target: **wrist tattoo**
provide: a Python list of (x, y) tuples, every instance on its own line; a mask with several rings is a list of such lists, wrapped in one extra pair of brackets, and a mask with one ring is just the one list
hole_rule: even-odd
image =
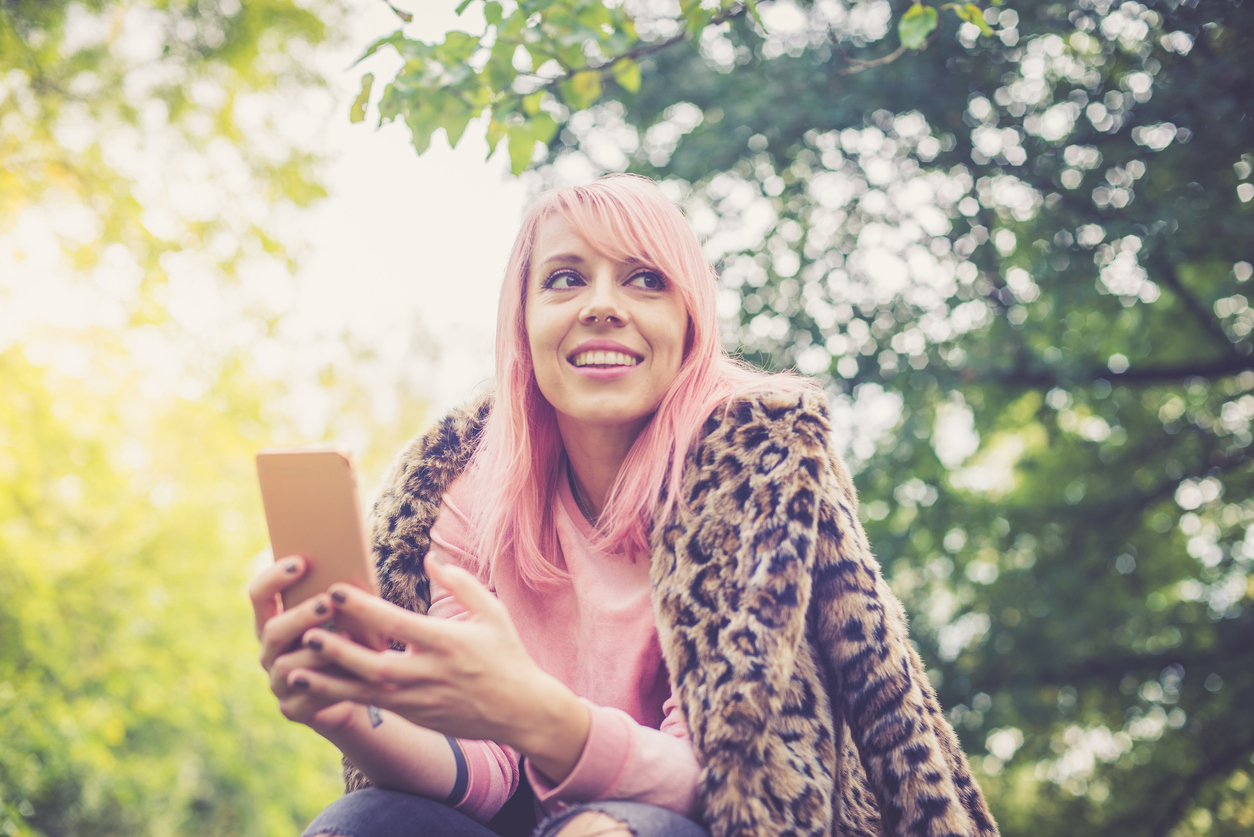
[(366, 706), (367, 712), (372, 728), (376, 728), (383, 723), (383, 719), (382, 714), (378, 708), (372, 705)]

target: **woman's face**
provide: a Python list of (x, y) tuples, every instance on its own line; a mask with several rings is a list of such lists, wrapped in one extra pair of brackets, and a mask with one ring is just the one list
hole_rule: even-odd
[(689, 318), (679, 290), (650, 265), (633, 261), (622, 262), (600, 255), (559, 215), (541, 221), (533, 249), (524, 317), (539, 390), (563, 419), (590, 426), (640, 429), (656, 409), (679, 371)]

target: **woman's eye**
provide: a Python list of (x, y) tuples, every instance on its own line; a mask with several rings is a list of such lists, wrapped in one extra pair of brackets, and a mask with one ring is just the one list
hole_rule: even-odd
[(565, 272), (551, 275), (546, 281), (544, 285), (544, 289), (566, 289), (578, 286), (584, 284), (582, 279), (579, 275), (574, 273)]
[(660, 274), (649, 271), (634, 274), (628, 282), (632, 285), (644, 289), (657, 291), (664, 290), (667, 286), (665, 281)]

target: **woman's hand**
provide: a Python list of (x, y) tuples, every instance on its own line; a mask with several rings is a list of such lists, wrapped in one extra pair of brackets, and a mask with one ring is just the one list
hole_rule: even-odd
[[(460, 622), (415, 614), (348, 585), (334, 585), (329, 591), (335, 612), (405, 644), (406, 651), (373, 651), (326, 630), (308, 625), (304, 633), (304, 648), (321, 662), (317, 666), (296, 666), (287, 673), (287, 691), (304, 693), (314, 705), (330, 706), (342, 700), (384, 707), (416, 724), (456, 737), (493, 740), (520, 750), (551, 779), (559, 782), (570, 772), (581, 753), (591, 719), (586, 706), (559, 681), (542, 671), (527, 654), (503, 605), (469, 572), (428, 557), (426, 567), (430, 577), (448, 590), (466, 609), (470, 618)], [(335, 677), (325, 670), (332, 663), (352, 673), (357, 679)]]
[(313, 651), (300, 645), (301, 636), (312, 627), (326, 623), (332, 614), (331, 600), (327, 593), (312, 597), (289, 611), (283, 609), (281, 593), (300, 579), (307, 569), (307, 563), (297, 555), (276, 562), (258, 575), (248, 587), (255, 615), (255, 631), (261, 643), (260, 663), (269, 675), (271, 690), (279, 700), (280, 709), (288, 719), (305, 724), (324, 735), (348, 723), (355, 707), (353, 703), (320, 698), (306, 690), (292, 689), (289, 682), (293, 669), (309, 670), (325, 667), (325, 661)]

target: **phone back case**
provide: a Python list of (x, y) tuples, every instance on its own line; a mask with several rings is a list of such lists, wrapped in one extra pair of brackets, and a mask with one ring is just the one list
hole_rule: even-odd
[(290, 608), (337, 582), (348, 582), (371, 592), (377, 592), (351, 458), (345, 451), (327, 448), (271, 448), (258, 452), (256, 462), (266, 519), (275, 561), (291, 555), (303, 555), (311, 566), (305, 577), (284, 592), (284, 607)]

